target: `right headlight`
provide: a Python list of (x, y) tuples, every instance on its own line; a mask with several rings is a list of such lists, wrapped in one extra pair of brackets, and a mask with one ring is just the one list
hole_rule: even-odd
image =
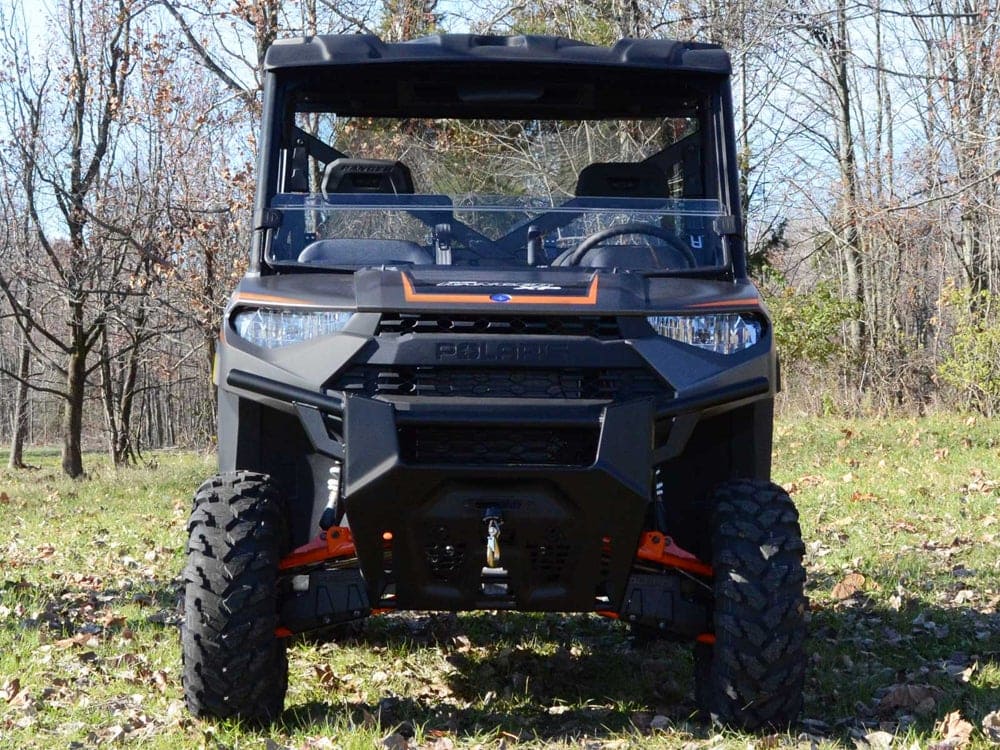
[(713, 352), (724, 354), (731, 354), (748, 348), (754, 345), (760, 340), (762, 329), (761, 321), (754, 316), (740, 313), (720, 313), (722, 314), (649, 316), (647, 319), (659, 335)]
[(268, 308), (241, 308), (232, 316), (232, 323), (239, 336), (256, 345), (267, 348), (275, 348), (306, 341), (311, 339), (340, 331), (345, 327), (352, 314), (346, 311), (308, 311)]

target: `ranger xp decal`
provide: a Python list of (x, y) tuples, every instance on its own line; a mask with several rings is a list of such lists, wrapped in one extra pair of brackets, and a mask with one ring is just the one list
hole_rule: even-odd
[[(464, 293), (460, 292), (446, 293), (415, 291), (412, 280), (404, 272), (401, 277), (405, 301), (410, 302), (425, 302), (460, 304), (493, 304), (500, 302), (511, 304), (581, 305), (596, 305), (599, 277), (594, 275), (585, 294), (502, 294), (506, 299), (497, 299), (500, 295), (493, 293)], [(511, 282), (486, 283), (473, 281), (473, 289), (480, 289), (481, 285), (493, 288), (510, 288)], [(530, 290), (535, 291), (537, 286)]]
[(508, 288), (519, 291), (561, 291), (564, 287), (550, 283), (540, 282), (496, 282), (452, 280), (435, 284), (436, 287), (465, 288)]

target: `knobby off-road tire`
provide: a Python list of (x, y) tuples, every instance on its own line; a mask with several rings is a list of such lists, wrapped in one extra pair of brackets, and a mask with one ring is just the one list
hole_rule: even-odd
[(185, 617), (182, 631), (184, 692), (189, 710), (198, 717), (237, 718), (257, 725), (271, 722), (281, 713), (287, 685), (287, 662), (284, 639), (274, 637), (277, 620), (277, 564), (287, 545), (286, 522), (280, 497), (267, 476), (248, 472), (232, 472), (207, 480), (197, 491), (188, 527), (187, 563), (184, 571), (185, 587)]
[(741, 480), (724, 484), (714, 492), (711, 543), (714, 578), (714, 612), (715, 644), (695, 647), (696, 696), (699, 707), (715, 721), (743, 729), (784, 728), (796, 719), (801, 708), (805, 663), (804, 649), (806, 600), (803, 593), (805, 575), (802, 564), (803, 546), (797, 511), (789, 496), (777, 485), (760, 481)]

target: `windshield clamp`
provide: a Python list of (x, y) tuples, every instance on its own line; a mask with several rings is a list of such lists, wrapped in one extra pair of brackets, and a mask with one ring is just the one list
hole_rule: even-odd
[(743, 234), (740, 220), (735, 215), (727, 214), (715, 218), (714, 223), (715, 230), (719, 235), (726, 236), (735, 236)]
[(281, 226), (282, 218), (282, 213), (278, 210), (269, 208), (265, 208), (255, 212), (254, 219), (254, 231), (265, 229), (276, 229)]

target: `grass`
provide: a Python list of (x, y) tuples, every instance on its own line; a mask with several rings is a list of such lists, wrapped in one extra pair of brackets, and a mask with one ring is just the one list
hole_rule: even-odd
[(776, 426), (775, 478), (791, 489), (802, 514), (810, 600), (810, 661), (803, 723), (787, 736), (765, 737), (724, 733), (688, 720), (692, 713), (690, 649), (676, 644), (634, 641), (620, 624), (588, 616), (411, 613), (374, 619), (336, 644), (301, 642), (292, 647), (287, 710), (280, 724), (267, 730), (193, 720), (182, 707), (177, 622), (182, 547), (191, 491), (213, 469), (210, 456), (154, 453), (145, 466), (115, 472), (99, 455), (88, 456), (89, 479), (77, 483), (60, 477), (57, 457), (42, 450), (28, 455), (37, 468), (0, 474), (0, 748), (126, 746), (161, 748), (373, 748), (400, 726), (415, 748), (504, 747), (641, 748), (852, 747), (864, 737), (905, 747), (932, 745), (947, 733), (938, 723), (955, 710), (972, 725), (971, 747), (990, 744), (979, 726), (984, 716), (1000, 708), (1000, 460), (1000, 422), (936, 416), (919, 420), (854, 421), (786, 418)]

